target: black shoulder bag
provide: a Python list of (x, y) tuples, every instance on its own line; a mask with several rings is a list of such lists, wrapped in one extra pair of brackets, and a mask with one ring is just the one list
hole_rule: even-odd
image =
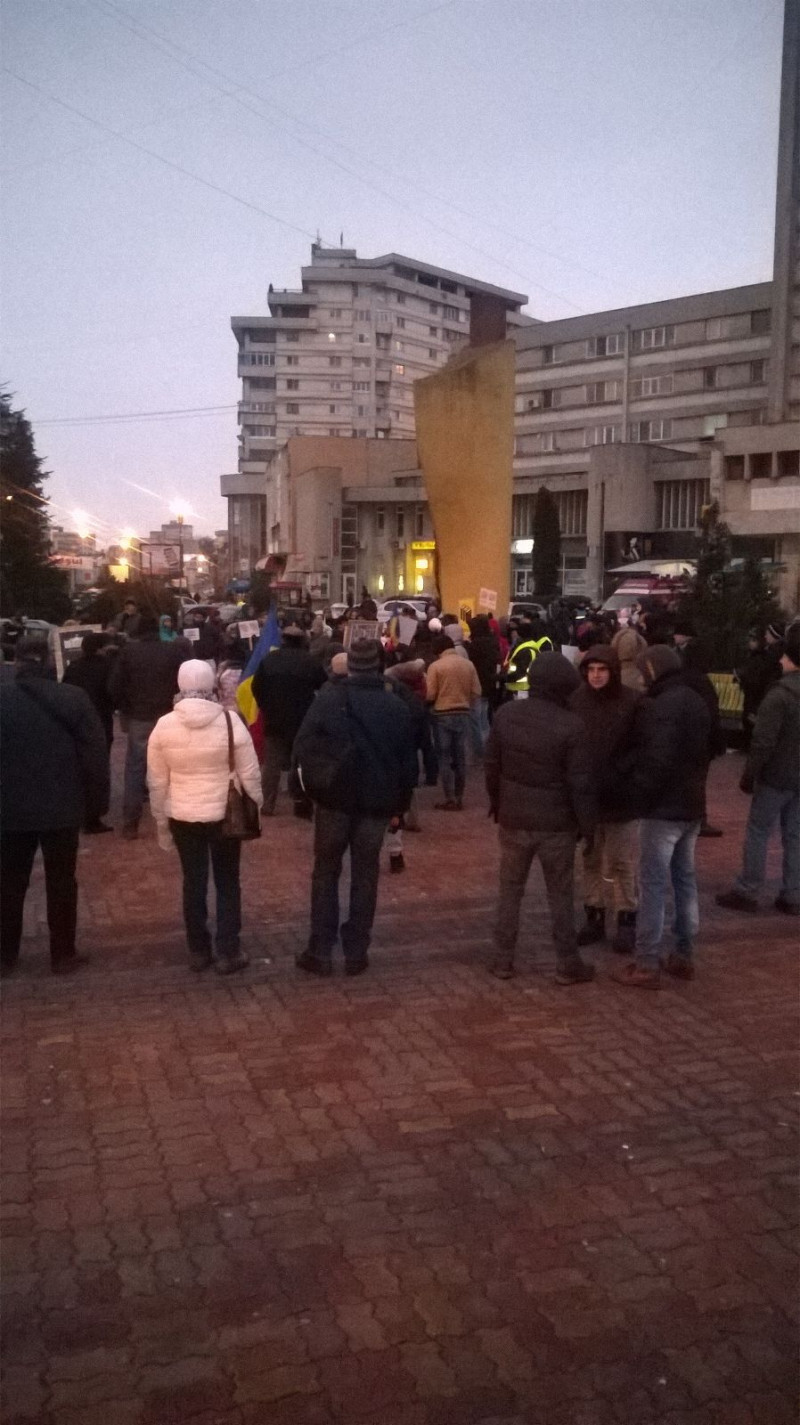
[(220, 831), (222, 837), (241, 841), (258, 839), (261, 834), (259, 810), (257, 804), (245, 791), (238, 788), (235, 781), (235, 757), (231, 715), (226, 709), (224, 713), (227, 722), (229, 779), (226, 808)]

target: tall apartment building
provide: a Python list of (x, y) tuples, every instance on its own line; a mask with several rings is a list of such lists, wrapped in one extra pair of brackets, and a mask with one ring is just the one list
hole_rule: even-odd
[(222, 494), (228, 497), (232, 570), (249, 567), (267, 548), (264, 484), (267, 460), (292, 436), (407, 438), (414, 437), (413, 381), (437, 369), (468, 340), (471, 303), (482, 294), (499, 297), (506, 307), (510, 324), (522, 325), (532, 320), (520, 314), (527, 296), (396, 254), (367, 259), (357, 257), (356, 249), (326, 248), (315, 242), (298, 290), (268, 290), (269, 315), (233, 317), (231, 324), (238, 343), (238, 374), (242, 379), (238, 473), (221, 477)]

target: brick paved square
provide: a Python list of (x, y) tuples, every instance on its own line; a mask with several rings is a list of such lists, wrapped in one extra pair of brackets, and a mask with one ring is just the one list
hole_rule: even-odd
[(747, 802), (737, 791), (738, 756), (714, 765), (710, 808), (726, 837), (698, 843), (702, 917), (697, 980), (648, 995), (611, 984), (612, 953), (599, 950), (594, 985), (557, 988), (539, 881), (532, 882), (524, 910), (519, 977), (505, 984), (487, 976), (497, 851), (475, 774), (463, 818), (442, 817), (422, 793), (422, 835), (408, 837), (405, 876), (383, 876), (371, 969), (362, 979), (301, 980), (292, 962), (306, 935), (311, 830), (281, 808), (260, 842), (244, 847), (245, 941), (252, 967), (236, 980), (191, 976), (185, 967), (177, 860), (158, 851), (149, 820), (139, 843), (93, 838), (81, 845), (81, 942), (93, 965), (73, 981), (48, 975), (41, 870), (34, 871), (20, 974), (3, 985), (2, 1194), (4, 1425), (320, 1425), (361, 1420), (379, 1425), (780, 1425), (797, 1420), (795, 1358), (798, 1269), (796, 924), (771, 910), (742, 919), (712, 905), (737, 866)]

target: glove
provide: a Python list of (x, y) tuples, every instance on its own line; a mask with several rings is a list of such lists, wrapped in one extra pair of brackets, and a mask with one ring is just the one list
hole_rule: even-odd
[(159, 822), (157, 825), (157, 841), (158, 845), (161, 850), (169, 853), (175, 850), (175, 844), (167, 822)]
[(742, 792), (746, 794), (752, 794), (754, 790), (754, 777), (749, 771), (745, 770), (742, 775), (739, 783), (739, 787)]

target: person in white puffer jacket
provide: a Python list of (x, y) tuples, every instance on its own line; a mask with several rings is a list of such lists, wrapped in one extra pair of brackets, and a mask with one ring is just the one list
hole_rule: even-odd
[[(220, 706), (214, 691), (214, 674), (206, 661), (192, 659), (180, 665), (174, 710), (158, 720), (148, 742), (147, 769), (151, 811), (157, 823), (159, 846), (168, 851), (177, 846), (183, 873), (183, 909), (191, 970), (202, 971), (213, 963), (219, 974), (228, 974), (244, 968), (249, 961), (239, 948), (241, 921), (240, 866), (241, 842), (220, 836), (220, 826), (225, 814), (229, 785), (228, 718), (233, 732), (235, 771), (240, 787), (261, 807), (263, 799), (259, 766), (250, 735), (241, 719)], [(212, 956), (207, 906), (209, 856), (216, 890), (216, 961)]]

